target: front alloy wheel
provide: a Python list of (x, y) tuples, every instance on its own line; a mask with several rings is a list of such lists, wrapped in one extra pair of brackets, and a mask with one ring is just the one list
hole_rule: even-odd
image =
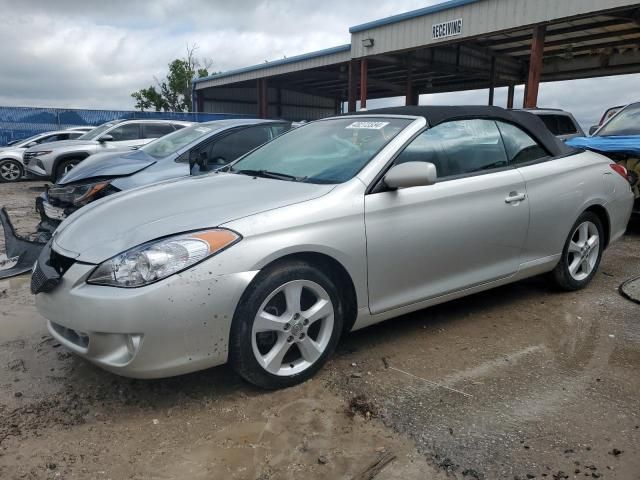
[(247, 290), (234, 317), (230, 342), (230, 362), (237, 372), (248, 381), (263, 388), (280, 388), (300, 383), (311, 376), (322, 366), (337, 344), (342, 328), (342, 304), (336, 288), (330, 279), (322, 272), (306, 264), (295, 262), (262, 272)]
[(0, 160), (0, 182), (4, 182), (6, 183), (18, 181), (22, 177), (23, 173), (22, 167), (18, 161), (9, 159), (10, 160)]
[(329, 344), (334, 324), (334, 308), (327, 292), (317, 283), (307, 280), (294, 280), (283, 285), (272, 292), (262, 304), (253, 322), (252, 335), (252, 344), (253, 352), (260, 365), (269, 373), (280, 376), (287, 376), (303, 372), (317, 361)]

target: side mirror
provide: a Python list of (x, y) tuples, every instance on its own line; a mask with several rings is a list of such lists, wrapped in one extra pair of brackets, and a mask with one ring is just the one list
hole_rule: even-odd
[(112, 135), (106, 134), (99, 138), (99, 142), (103, 143), (104, 142), (109, 142), (114, 140)]
[(407, 162), (395, 166), (390, 169), (384, 177), (383, 181), (386, 186), (392, 189), (397, 189), (433, 185), (437, 180), (437, 170), (434, 164), (426, 162)]
[(598, 125), (594, 125), (589, 128), (589, 135), (593, 135), (598, 129), (599, 127)]

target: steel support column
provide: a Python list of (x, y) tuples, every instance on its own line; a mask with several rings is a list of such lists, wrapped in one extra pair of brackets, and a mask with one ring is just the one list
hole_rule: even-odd
[(413, 68), (412, 59), (410, 55), (407, 59), (407, 73), (405, 91), (405, 105), (410, 106), (414, 105), (418, 105), (418, 96), (415, 91), (413, 84)]
[(282, 93), (281, 88), (278, 87), (276, 90), (276, 98), (277, 96), (276, 105), (276, 114), (277, 118), (282, 118)]
[(507, 98), (507, 107), (508, 109), (512, 109), (514, 105), (515, 85), (511, 83), (508, 87)]
[(494, 104), (495, 87), (496, 79), (496, 58), (492, 56), (491, 60), (490, 75), (490, 85), (489, 92), (488, 105), (493, 106)]
[(546, 29), (546, 25), (538, 25), (534, 27), (529, 66), (529, 70), (526, 88), (526, 93), (524, 103), (524, 108), (535, 108), (537, 105), (540, 79), (542, 71)]
[(257, 105), (258, 117), (264, 119), (268, 118), (268, 93), (267, 78), (262, 78), (257, 80)]
[(348, 105), (347, 112), (356, 112), (357, 83), (357, 69), (356, 60), (350, 60), (348, 66)]
[(360, 109), (366, 109), (367, 93), (367, 78), (368, 62), (367, 58), (362, 58), (360, 61)]

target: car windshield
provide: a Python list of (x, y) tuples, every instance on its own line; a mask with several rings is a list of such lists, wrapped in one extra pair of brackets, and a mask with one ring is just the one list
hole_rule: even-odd
[(108, 122), (101, 125), (90, 131), (85, 133), (77, 138), (79, 140), (96, 140), (100, 136), (106, 131), (121, 122)]
[(185, 146), (199, 139), (208, 135), (212, 132), (213, 128), (205, 125), (194, 125), (171, 133), (158, 139), (153, 141), (140, 149), (149, 155), (157, 159), (163, 158), (176, 152)]
[(402, 130), (413, 121), (409, 119), (378, 117), (362, 117), (358, 118), (339, 118), (315, 122), (299, 127), (277, 138), (245, 156), (229, 168), (233, 172), (258, 175), (273, 178), (323, 184), (336, 184), (346, 182), (354, 176), (388, 143)]
[(636, 103), (626, 107), (615, 116), (609, 120), (609, 122), (601, 128), (597, 135), (598, 136), (613, 136), (636, 135), (640, 135), (640, 103)]

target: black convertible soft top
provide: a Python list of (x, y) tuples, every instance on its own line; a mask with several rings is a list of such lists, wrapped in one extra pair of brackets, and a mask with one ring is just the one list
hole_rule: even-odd
[(448, 121), (475, 118), (480, 118), (500, 120), (517, 125), (528, 133), (549, 151), (552, 156), (560, 156), (569, 154), (577, 151), (554, 136), (537, 116), (525, 111), (517, 110), (509, 110), (494, 106), (484, 106), (473, 105), (469, 106), (413, 106), (391, 107), (355, 112), (359, 115), (374, 115), (378, 114), (395, 115), (404, 115), (424, 117), (428, 125), (432, 127)]

